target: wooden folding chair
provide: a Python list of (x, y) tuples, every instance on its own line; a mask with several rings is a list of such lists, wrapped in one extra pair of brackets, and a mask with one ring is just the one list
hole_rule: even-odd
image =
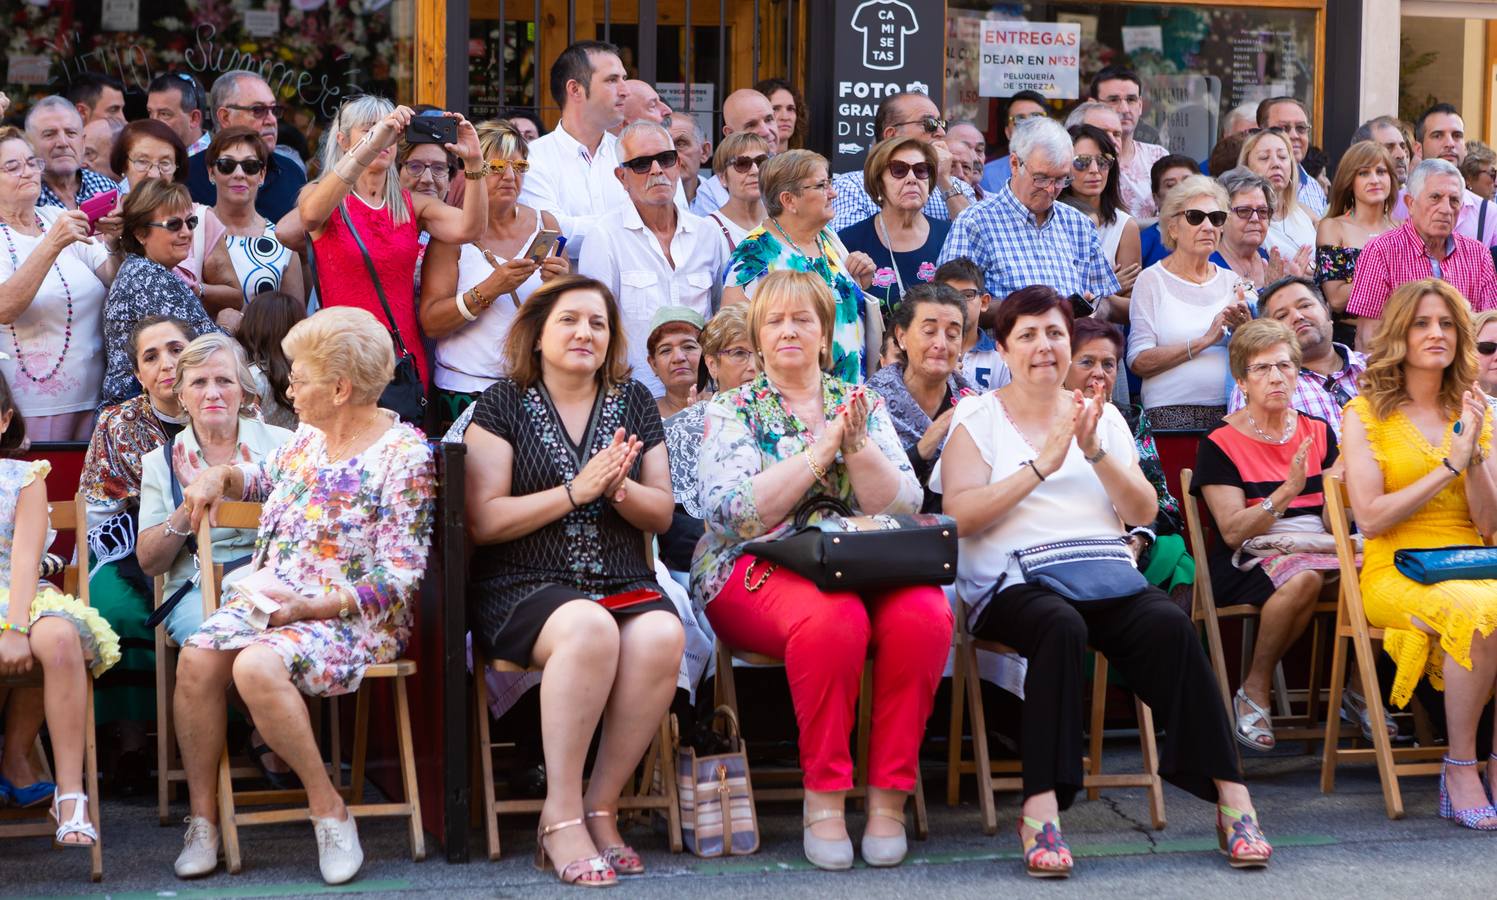
[[(341, 760), (336, 749), (331, 764), (333, 783), (345, 800), (351, 817), (397, 817), (407, 819), (412, 860), (424, 860), (425, 849), (406, 679), (416, 674), (416, 662), (402, 658), (393, 662), (368, 666), (356, 696), (353, 756), (350, 784), (340, 785)], [(234, 791), (233, 772), (226, 747), (220, 759), (218, 781), (219, 825), (229, 872), (239, 874), (242, 864), (238, 827), (306, 821), (309, 815), (305, 790)], [(395, 723), (403, 796), (391, 803), (362, 803), (368, 740), (368, 689), (373, 679), (394, 679)], [(199, 530), (200, 583), (206, 609), (218, 608), (222, 570), (213, 563), (210, 527), (206, 516)], [(258, 529), (261, 509), (260, 503), (226, 502), (219, 507), (217, 518), (219, 527)], [(238, 812), (239, 805), (276, 805), (289, 803), (297, 806), (251, 812)]]
[[(1244, 676), (1251, 657), (1249, 632), (1261, 615), (1261, 607), (1246, 603), (1218, 606), (1212, 590), (1208, 549), (1197, 499), (1190, 492), (1194, 472), (1187, 467), (1181, 471), (1181, 503), (1184, 509), (1190, 544), (1196, 567), (1193, 589), (1192, 619), (1205, 631), (1209, 654), (1229, 721), (1235, 730), (1236, 714), (1233, 707), (1220, 624), (1222, 619), (1241, 619), (1244, 627), (1242, 670)], [(1339, 692), (1334, 694), (1328, 706), (1322, 707), (1321, 669), (1323, 664), (1321, 631), (1322, 619), (1335, 615), (1337, 606), (1335, 601), (1320, 601), (1315, 606), (1310, 628), (1311, 639), (1308, 686), (1304, 691), (1288, 691), (1280, 664), (1275, 670), (1274, 687), (1277, 702), (1273, 711), (1273, 729), (1276, 739), (1307, 741), (1306, 753), (1313, 750), (1309, 743), (1323, 740), (1326, 734), (1322, 714), (1329, 719), (1339, 718)], [(1303, 712), (1295, 715), (1291, 705), (1296, 699), (1304, 702)]]
[[(87, 527), (86, 505), (82, 494), (76, 494), (71, 503), (52, 504), (50, 515), (51, 527), (58, 532), (71, 531), (75, 533), (75, 561), (63, 569), (63, 591), (87, 606), (89, 602), (86, 531)], [(93, 679), (89, 676), (85, 680), (84, 787), (88, 795), (89, 816), (99, 836), (90, 849), (90, 877), (93, 882), (101, 882), (103, 874), (101, 805), (99, 793)], [(56, 828), (48, 814), (48, 806), (23, 809), (0, 809), (0, 837), (46, 836), (50, 841), (55, 835)], [(31, 672), (25, 675), (0, 679), (0, 686), (11, 688), (43, 687), (43, 674), (39, 665), (33, 665)]]
[[(866, 799), (873, 687), (872, 662), (871, 657), (865, 666), (859, 694), (856, 746), (854, 758), (854, 787), (845, 795), (851, 799)], [(736, 658), (754, 666), (783, 667), (784, 661), (776, 658), (729, 648), (719, 640), (716, 644), (715, 697), (714, 707), (726, 705), (739, 715), (739, 710), (732, 660)], [(755, 803), (779, 801), (798, 801), (804, 799), (803, 772), (799, 767), (768, 767), (762, 766), (751, 767)], [(914, 837), (924, 841), (930, 832), (922, 778), (917, 764), (913, 801), (914, 809)], [(793, 783), (793, 787), (763, 787), (767, 783)]]
[[(1004, 644), (975, 638), (968, 629), (965, 603), (959, 596), (957, 605), (947, 777), (947, 804), (954, 807), (958, 802), (961, 775), (971, 774), (977, 777), (980, 808), (985, 834), (997, 833), (996, 792), (1022, 790), (1022, 766), (1019, 760), (993, 760), (990, 755), (977, 654), (978, 649), (1001, 654), (1015, 652)], [(1139, 787), (1147, 789), (1152, 826), (1159, 831), (1167, 826), (1161, 777), (1158, 773), (1158, 750), (1151, 708), (1135, 696), (1135, 705), (1143, 770), (1139, 772), (1103, 774), (1103, 741), (1109, 664), (1101, 652), (1094, 652), (1094, 669), (1089, 736), (1089, 751), (1083, 762), (1085, 772), (1083, 782), (1089, 799), (1098, 799), (1102, 788)], [(974, 756), (968, 760), (964, 754), (964, 704), (971, 707), (971, 741)]]
[(1383, 639), (1384, 629), (1369, 626), (1360, 590), (1356, 553), (1351, 537), (1350, 504), (1343, 482), (1338, 477), (1326, 476), (1325, 492), (1341, 575), (1333, 648), (1330, 703), (1331, 710), (1339, 709), (1346, 671), (1348, 641), (1356, 655), (1362, 688), (1371, 722), (1372, 748), (1340, 748), (1340, 716), (1330, 714), (1325, 725), (1321, 783), (1322, 793), (1333, 793), (1336, 767), (1342, 761), (1376, 761), (1388, 818), (1403, 818), (1404, 809), (1398, 777), (1437, 774), (1446, 748), (1429, 746), (1394, 748), (1388, 735), (1383, 700), (1386, 695), (1379, 683), (1371, 641)]

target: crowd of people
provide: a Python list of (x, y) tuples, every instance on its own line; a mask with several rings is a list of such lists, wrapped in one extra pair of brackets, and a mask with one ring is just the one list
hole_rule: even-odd
[[(436, 476), (427, 435), (465, 444), (473, 654), (539, 670), (545, 796), (536, 842), (562, 882), (602, 887), (646, 868), (618, 828), (619, 798), (674, 699), (692, 634), (785, 662), (804, 777), (804, 855), (819, 868), (898, 865), (906, 856), (905, 808), (918, 780), (919, 750), (952, 642), (954, 620), (1024, 656), (1020, 838), (1029, 875), (1067, 876), (1075, 864), (1059, 824), (1082, 785), (1084, 657), (1097, 648), (1163, 721), (1159, 775), (1214, 806), (1219, 844), (1233, 867), (1267, 866), (1272, 855), (1235, 749), (1273, 749), (1272, 674), (1337, 580), (1326, 520), (1326, 476), (1344, 478), (1366, 546), (1361, 589), (1396, 670), (1384, 698), (1348, 692), (1344, 712), (1370, 734), (1369, 704), (1405, 705), (1423, 677), (1442, 690), (1448, 739), (1440, 813), (1472, 829), (1497, 830), (1497, 810), (1477, 774), (1477, 726), (1497, 673), (1497, 583), (1415, 584), (1393, 565), (1395, 549), (1481, 543), (1497, 530), (1497, 476), (1488, 417), (1497, 407), (1497, 220), (1487, 223), (1496, 169), (1449, 104), (1435, 104), (1411, 126), (1383, 116), (1361, 126), (1331, 177), (1312, 173), (1314, 128), (1300, 100), (1279, 96), (1233, 110), (1204, 162), (1143, 139), (1144, 80), (1122, 66), (1103, 68), (1063, 123), (1043, 96), (1023, 91), (1005, 103), (1002, 153), (916, 91), (883, 98), (863, 170), (840, 173), (805, 143), (807, 110), (793, 85), (774, 79), (725, 97), (718, 136), (629, 76), (615, 46), (587, 40), (563, 50), (548, 74), (557, 126), (523, 113), (483, 122), (363, 95), (341, 106), (312, 161), (286, 145), (276, 93), (252, 71), (221, 74), (207, 92), (188, 74), (164, 74), (150, 85), (147, 120), (124, 122), (121, 87), (99, 78), (30, 104), (21, 127), (0, 128), (0, 325), (0, 447), (15, 456), (30, 442), (86, 441), (88, 607), (37, 580), (47, 526), (45, 462), (0, 461), (0, 674), (42, 666), (46, 688), (8, 696), (0, 800), (53, 805), (59, 844), (97, 842), (82, 791), (80, 693), (92, 675), (112, 749), (142, 766), (153, 703), (152, 577), (163, 579), (157, 618), (181, 651), (173, 708), (192, 807), (177, 876), (211, 874), (220, 860), (216, 793), (231, 701), (252, 726), (248, 747), (269, 781), (305, 788), (325, 880), (347, 882), (364, 860), (356, 826), (323, 766), (301, 699), (356, 691), (367, 666), (396, 659), (410, 637), (434, 519)], [(759, 553), (830, 498), (857, 516), (947, 515), (961, 536), (953, 589), (929, 583), (837, 592)], [(1229, 710), (1180, 596), (1195, 578), (1190, 549), (1208, 554), (1216, 600), (1261, 607), (1261, 628)], [(259, 530), (213, 529), (212, 546), (229, 565), (227, 603), (204, 611), (193, 568), (196, 529), (225, 499), (263, 502)], [(1155, 445), (1155, 431), (1200, 434), (1193, 485), (1214, 534), (1210, 548), (1190, 548)], [(866, 826), (855, 851), (844, 809), (854, 770), (848, 742), (866, 665), (873, 670)], [(40, 782), (25, 754), (45, 720), (56, 755), (56, 785)], [(1069, 577), (1036, 577), (1031, 563), (1056, 544), (1071, 548)], [(277, 608), (264, 623), (237, 580), (252, 577)]]

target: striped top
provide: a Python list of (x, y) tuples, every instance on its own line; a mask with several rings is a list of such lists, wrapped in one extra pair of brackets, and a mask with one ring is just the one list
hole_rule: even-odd
[(1244, 507), (1258, 505), (1282, 485), (1286, 478), (1294, 455), (1307, 436), (1313, 441), (1307, 458), (1305, 488), (1289, 504), (1285, 516), (1321, 515), (1324, 502), (1321, 474), (1334, 463), (1338, 455), (1336, 438), (1326, 420), (1300, 412), (1294, 436), (1282, 445), (1272, 444), (1244, 433), (1228, 424), (1217, 428), (1199, 443), (1196, 468), (1191, 493), (1200, 496), (1202, 488), (1209, 485), (1231, 485), (1244, 491)]

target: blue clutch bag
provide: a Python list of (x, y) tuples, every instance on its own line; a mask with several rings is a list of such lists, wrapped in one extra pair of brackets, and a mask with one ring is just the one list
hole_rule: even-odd
[(1428, 585), (1448, 580), (1476, 580), (1497, 579), (1497, 547), (1473, 545), (1441, 548), (1396, 550), (1394, 556), (1395, 567), (1404, 575), (1415, 582)]

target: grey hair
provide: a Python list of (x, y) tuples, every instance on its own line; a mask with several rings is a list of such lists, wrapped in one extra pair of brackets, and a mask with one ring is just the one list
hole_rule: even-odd
[(239, 413), (241, 417), (251, 416), (254, 405), (262, 399), (243, 349), (236, 339), (217, 331), (206, 333), (193, 339), (182, 352), (177, 361), (173, 393), (180, 398), (188, 370), (203, 366), (214, 356), (221, 352), (229, 352), (235, 368), (236, 377), (242, 392)]
[(236, 69), (223, 73), (215, 79), (209, 92), (210, 118), (216, 124), (216, 111), (227, 104), (237, 96), (240, 83), (248, 79), (253, 79), (269, 85), (259, 73), (244, 69)]
[(1269, 218), (1272, 219), (1276, 204), (1276, 193), (1271, 182), (1247, 167), (1239, 165), (1220, 175), (1217, 179), (1228, 194), (1229, 199), (1244, 191), (1255, 189), (1261, 190), (1269, 210)]
[[(395, 110), (395, 105), (391, 100), (372, 94), (365, 94), (349, 100), (341, 106), (324, 135), (322, 173), (317, 180), (339, 177), (334, 173), (335, 166), (347, 153), (339, 143), (337, 136), (349, 137), (355, 128), (372, 126)], [(411, 212), (399, 183), (397, 166), (391, 165), (386, 169), (385, 198), (394, 224), (398, 226), (410, 220)]]
[(1067, 129), (1083, 124), (1086, 114), (1095, 109), (1100, 109), (1115, 113), (1114, 109), (1111, 105), (1095, 100), (1088, 100), (1074, 107), (1067, 117), (1064, 124)]
[(39, 113), (49, 109), (61, 109), (70, 112), (78, 122), (81, 130), (83, 123), (82, 118), (73, 102), (59, 95), (49, 95), (36, 102), (26, 116), (24, 123), (25, 130), (29, 133), (34, 134), (33, 119)]
[(653, 132), (663, 136), (667, 143), (674, 149), (674, 140), (669, 131), (664, 125), (648, 120), (637, 120), (624, 127), (618, 136), (618, 140), (620, 147), (626, 139), (648, 132)]
[(1016, 127), (1010, 142), (1010, 154), (1022, 162), (1027, 162), (1035, 151), (1042, 153), (1046, 161), (1053, 163), (1067, 162), (1073, 157), (1073, 142), (1065, 126), (1047, 116), (1025, 120)]
[(1222, 121), (1222, 131), (1224, 135), (1230, 133), (1230, 126), (1237, 120), (1243, 120), (1254, 126), (1257, 126), (1257, 103), (1250, 102), (1241, 104), (1229, 111)]
[(1448, 161), (1441, 158), (1424, 159), (1410, 171), (1406, 183), (1406, 190), (1408, 197), (1413, 198), (1422, 193), (1427, 179), (1431, 177), (1441, 176), (1455, 178), (1464, 188), (1464, 179), (1457, 167)]
[(1355, 143), (1374, 140), (1372, 133), (1374, 128), (1387, 126), (1398, 130), (1402, 139), (1402, 130), (1399, 125), (1399, 121), (1395, 117), (1384, 115), (1369, 120), (1361, 124), (1353, 133), (1350, 143)]
[(669, 119), (673, 125), (679, 122), (689, 126), (692, 136), (699, 144), (705, 141), (705, 136), (702, 131), (700, 124), (695, 115), (687, 115), (679, 119), (673, 116)]

